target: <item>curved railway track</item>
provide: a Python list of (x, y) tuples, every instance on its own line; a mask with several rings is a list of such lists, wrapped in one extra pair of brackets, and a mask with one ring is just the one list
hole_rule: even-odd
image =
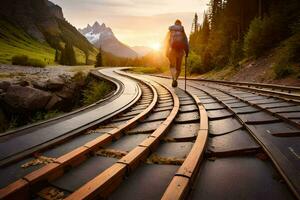
[[(212, 90), (214, 97), (221, 96), (224, 100), (217, 98), (215, 100), (231, 110), (244, 125), (244, 126), (251, 134), (261, 146), (268, 155), (287, 183), (297, 196), (300, 192), (300, 184), (299, 157), (298, 153), (300, 149), (300, 126), (299, 122), (300, 118), (299, 105), (296, 103), (291, 101), (287, 102), (280, 98), (276, 98), (259, 94), (255, 94), (248, 92), (240, 91), (227, 86), (221, 86), (208, 84), (204, 86), (209, 89), (203, 89), (201, 90), (209, 94)], [(199, 84), (190, 83), (195, 88), (202, 88)], [(280, 109), (279, 113), (273, 109)]]
[[(91, 128), (123, 111), (133, 105), (141, 97), (141, 92), (136, 82), (127, 78), (118, 75), (110, 69), (103, 69), (98, 75), (109, 80), (117, 84), (117, 91), (105, 101), (101, 101), (69, 114), (47, 121), (6, 133), (0, 135), (0, 167), (16, 161), (24, 157), (39, 151), (51, 145), (53, 145), (63, 140), (79, 135), (87, 129)], [(116, 77), (116, 78), (109, 78), (109, 76)], [(123, 86), (126, 82), (126, 87)]]
[(198, 79), (189, 79), (192, 80), (197, 80), (209, 82), (214, 83), (218, 83), (224, 85), (231, 86), (235, 88), (241, 89), (245, 89), (249, 91), (261, 92), (267, 94), (274, 95), (280, 97), (284, 97), (288, 99), (290, 99), (297, 100), (299, 103), (300, 97), (300, 88), (298, 87), (280, 85), (272, 84), (255, 83), (245, 82), (222, 81), (213, 80), (199, 79)]
[(144, 75), (138, 75), (117, 71), (118, 75), (137, 83), (141, 93), (138, 100), (117, 114), (83, 130), (78, 134), (55, 143), (54, 145), (48, 145), (1, 168), (2, 177), (10, 177), (15, 173), (14, 179), (1, 179), (0, 199), (139, 199), (251, 199), (299, 199), (299, 165), (299, 118), (300, 107), (296, 101), (287, 101), (288, 96), (272, 97), (266, 88), (257, 90), (222, 83), (192, 80), (188, 82), (187, 93), (183, 92), (183, 81), (179, 81), (179, 88), (173, 89), (169, 87), (170, 81), (164, 78)]
[[(232, 87), (236, 89), (241, 89), (246, 91), (250, 91), (263, 94), (272, 96), (277, 97), (285, 98), (285, 100), (290, 101), (288, 100), (293, 100), (299, 103), (300, 101), (300, 87), (289, 86), (272, 84), (255, 83), (245, 82), (224, 81), (220, 80), (201, 79), (199, 78), (187, 78), (187, 80), (192, 81), (196, 81), (212, 83), (228, 86)], [(169, 78), (168, 76), (156, 75), (153, 76), (164, 78)], [(184, 78), (180, 78), (181, 81)]]
[[(188, 89), (191, 93), (198, 94), (208, 113), (209, 119), (209, 131), (210, 137), (206, 153), (207, 157), (213, 157), (214, 162), (220, 160), (224, 169), (219, 168), (220, 171), (224, 170), (224, 175), (216, 178), (211, 174), (219, 172), (212, 169), (219, 164), (214, 165), (203, 163), (204, 172), (198, 176), (198, 181), (195, 187), (195, 192), (192, 192), (192, 197), (208, 199), (221, 199), (224, 192), (226, 193), (226, 197), (233, 199), (241, 198), (252, 199), (243, 194), (248, 194), (251, 190), (249, 186), (254, 185), (254, 181), (246, 181), (241, 185), (245, 185), (249, 188), (244, 188), (229, 182), (224, 181), (224, 179), (230, 180), (230, 176), (237, 176), (231, 172), (229, 177), (225, 170), (235, 170), (228, 162), (239, 163), (234, 160), (239, 159), (241, 153), (251, 154), (259, 158), (264, 154), (266, 160), (279, 172), (276, 176), (281, 182), (286, 182), (288, 187), (283, 188), (281, 194), (274, 195), (274, 191), (279, 191), (274, 183), (264, 183), (272, 192), (269, 197), (277, 196), (278, 199), (289, 199), (294, 197), (287, 196), (285, 189), (288, 188), (294, 193), (295, 197), (299, 199), (300, 174), (299, 155), (300, 151), (299, 128), (299, 121), (300, 115), (298, 102), (294, 100), (286, 100), (285, 97), (275, 97), (268, 92), (264, 93), (251, 90), (246, 91), (245, 88), (238, 89), (234, 86), (230, 86), (211, 81), (190, 80), (188, 83)], [(261, 199), (266, 198), (269, 193), (258, 187), (253, 187), (252, 191), (258, 193), (251, 198)], [(251, 136), (249, 141), (240, 134), (246, 131)], [(259, 175), (263, 172), (263, 168), (251, 173), (254, 176)], [(243, 179), (242, 175), (247, 178), (248, 172), (238, 175)], [(214, 188), (214, 183), (223, 189), (218, 190)], [(222, 184), (229, 184), (227, 192), (223, 190), (227, 188)], [(179, 84), (183, 88), (183, 80)], [(247, 163), (252, 159), (245, 159)], [(243, 170), (236, 168), (237, 172)], [(259, 167), (259, 163), (253, 165)], [(249, 142), (254, 139), (254, 143)], [(273, 179), (273, 175), (268, 179)], [(241, 168), (246, 166), (240, 165)], [(272, 189), (272, 185), (276, 188)], [(236, 191), (232, 189), (236, 187)], [(165, 78), (160, 81), (166, 80)]]

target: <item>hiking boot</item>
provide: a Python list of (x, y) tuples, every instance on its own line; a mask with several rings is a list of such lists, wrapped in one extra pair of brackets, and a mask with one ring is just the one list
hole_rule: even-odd
[(178, 84), (176, 80), (173, 80), (172, 85), (172, 87), (177, 87)]
[(175, 80), (173, 80), (172, 83), (172, 87), (175, 87)]

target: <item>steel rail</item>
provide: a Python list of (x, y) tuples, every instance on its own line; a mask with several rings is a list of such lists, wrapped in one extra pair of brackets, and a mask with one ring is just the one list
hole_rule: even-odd
[(164, 200), (181, 200), (186, 198), (189, 188), (194, 181), (200, 165), (203, 158), (204, 151), (207, 144), (208, 134), (208, 116), (206, 111), (203, 105), (200, 100), (196, 95), (192, 95), (191, 93), (187, 91), (188, 94), (193, 97), (198, 107), (199, 112), (200, 116), (200, 128), (195, 142), (190, 152), (184, 162), (179, 169), (173, 178), (171, 182), (165, 192), (162, 198)]
[(38, 122), (18, 128), (2, 133), (0, 133), (0, 137), (3, 137), (12, 134), (18, 134), (18, 133), (28, 129), (42, 125), (47, 123), (56, 121), (64, 118), (69, 117), (72, 115), (77, 114), (88, 109), (90, 109), (110, 99), (115, 96), (115, 97), (119, 96), (122, 92), (123, 90), (123, 86), (122, 82), (112, 77), (109, 77), (103, 74), (97, 70), (95, 69), (90, 72), (90, 75), (94, 76), (95, 78), (107, 80), (108, 81), (115, 85), (116, 89), (110, 93), (104, 98), (94, 103), (75, 110), (50, 119), (39, 122)]
[(61, 156), (55, 160), (55, 162), (48, 164), (41, 168), (12, 183), (4, 188), (0, 189), (0, 199), (29, 199), (30, 194), (35, 190), (32, 188), (38, 188), (40, 183), (51, 180), (60, 176), (64, 173), (65, 168), (68, 166), (74, 166), (79, 164), (84, 161), (88, 158), (89, 154), (97, 149), (101, 146), (110, 142), (115, 138), (118, 138), (123, 132), (136, 125), (137, 121), (144, 119), (154, 108), (157, 103), (158, 99), (158, 95), (156, 91), (153, 86), (146, 82), (144, 83), (152, 89), (153, 95), (153, 99), (149, 106), (141, 113), (136, 116), (119, 127), (114, 129), (103, 135), (81, 146), (66, 154)]
[[(284, 98), (287, 100), (292, 100), (295, 102), (300, 103), (300, 87), (289, 86), (268, 84), (259, 83), (241, 82), (228, 81), (214, 80), (207, 79), (191, 78), (187, 78), (187, 80), (197, 81), (202, 82), (208, 82), (215, 83), (223, 85), (230, 86), (237, 88), (248, 90), (250, 90), (254, 92), (262, 93), (266, 93), (272, 96), (274, 96)], [(159, 75), (152, 75), (157, 77), (166, 78), (170, 78), (169, 76)], [(183, 80), (181, 77), (178, 79)], [(255, 86), (256, 88), (252, 87), (250, 86)], [(269, 88), (267, 89), (262, 89), (264, 88)], [(276, 90), (281, 90), (279, 91), (274, 91)], [(289, 91), (287, 92), (282, 92), (284, 91)], [(293, 90), (294, 92), (296, 94), (293, 94)]]
[[(212, 95), (208, 92), (195, 86), (189, 84), (190, 87), (194, 88), (203, 92), (210, 96), (218, 102), (222, 104), (227, 108), (232, 111), (246, 129), (257, 142), (263, 149), (270, 158), (277, 169), (287, 183), (289, 187), (297, 199), (300, 199), (300, 180), (297, 178), (300, 177), (300, 173), (289, 163), (285, 157), (273, 144), (269, 143), (270, 144), (265, 144), (262, 140), (262, 138), (254, 133), (251, 129), (248, 124), (241, 119), (235, 111), (230, 108), (227, 104), (220, 100), (216, 97)], [(286, 174), (286, 170), (282, 169), (285, 168), (283, 167), (291, 169), (292, 172), (288, 175)], [(276, 159), (272, 152), (270, 151), (276, 152), (276, 153), (279, 158)], [(226, 94), (225, 92), (222, 93)]]
[(165, 121), (145, 140), (134, 149), (112, 166), (84, 185), (66, 198), (66, 200), (90, 199), (105, 198), (114, 190), (115, 190), (122, 181), (126, 174), (131, 172), (138, 167), (139, 164), (146, 159), (150, 152), (157, 148), (159, 142), (168, 129), (175, 118), (179, 110), (179, 99), (176, 94), (165, 86), (161, 85), (170, 92), (173, 98), (173, 108), (171, 112)]
[[(69, 130), (45, 142), (43, 142), (21, 151), (22, 152), (17, 152), (9, 155), (5, 157), (0, 160), (0, 166), (4, 166), (10, 163), (17, 161), (26, 156), (28, 156), (34, 153), (42, 150), (52, 145), (54, 145), (69, 138), (74, 137), (77, 135), (81, 134), (83, 132), (96, 126), (100, 123), (111, 118), (116, 115), (127, 109), (133, 105), (140, 99), (141, 95), (141, 89), (136, 85), (137, 92), (135, 93), (134, 98), (129, 102), (113, 112), (109, 113), (105, 115), (100, 118), (94, 119), (76, 128), (72, 129)], [(103, 105), (101, 103), (86, 109), (77, 113), (75, 116), (79, 116), (81, 113), (86, 111), (89, 112), (93, 110), (94, 109), (98, 109), (100, 104), (102, 106), (106, 105), (106, 103), (102, 101)], [(122, 92), (115, 98), (120, 98), (120, 95), (124, 93), (124, 89), (122, 89)], [(66, 120), (70, 120), (68, 116)], [(24, 129), (24, 131), (29, 131), (26, 129)], [(61, 123), (65, 121), (60, 121), (60, 123)], [(43, 127), (43, 129), (44, 129), (48, 127)]]

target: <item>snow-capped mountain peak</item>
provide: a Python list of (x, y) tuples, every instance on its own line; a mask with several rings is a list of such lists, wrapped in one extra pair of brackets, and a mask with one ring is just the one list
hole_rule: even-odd
[(93, 24), (92, 29), (94, 34), (95, 34), (103, 32), (108, 31), (106, 26), (103, 22), (101, 26), (97, 21)]
[(90, 26), (89, 23), (86, 28), (80, 29), (79, 28), (79, 32), (83, 34), (92, 44), (96, 44), (99, 40), (101, 40), (100, 38), (110, 37), (114, 37), (112, 30), (103, 23), (100, 25), (97, 21), (92, 25), (94, 26)]
[(99, 39), (101, 35), (101, 33), (95, 34), (91, 32), (89, 32), (83, 35), (93, 44), (96, 43)]
[(111, 28), (106, 26), (103, 22), (100, 26), (100, 24), (96, 21), (93, 25), (94, 26), (86, 25), (88, 26), (82, 29), (79, 29), (79, 32), (83, 35), (93, 44), (97, 47), (99, 48), (101, 46), (102, 49), (115, 55), (121, 57), (126, 57), (133, 58), (138, 56), (136, 52), (129, 47), (119, 41), (115, 36)]

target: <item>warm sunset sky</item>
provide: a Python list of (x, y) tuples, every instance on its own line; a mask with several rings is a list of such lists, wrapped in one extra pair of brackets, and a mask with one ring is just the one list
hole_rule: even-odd
[(169, 27), (177, 18), (181, 19), (185, 28), (187, 33), (189, 34), (193, 18), (196, 11), (201, 18), (209, 0), (50, 0), (63, 8), (65, 18), (76, 27), (79, 28), (85, 27), (88, 23), (91, 25), (97, 20), (100, 24), (104, 22), (107, 26), (111, 27), (118, 39), (131, 46), (148, 46), (150, 47), (162, 41)]

